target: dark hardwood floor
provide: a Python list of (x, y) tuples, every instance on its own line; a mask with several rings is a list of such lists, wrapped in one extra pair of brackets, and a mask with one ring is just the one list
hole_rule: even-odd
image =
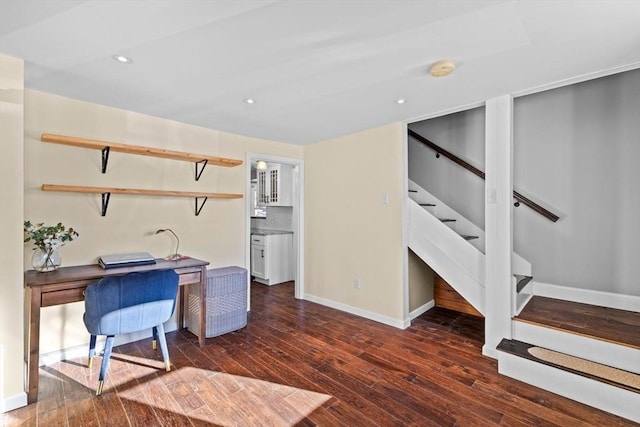
[(150, 339), (115, 348), (103, 396), (94, 397), (99, 362), (90, 370), (84, 366), (85, 359), (63, 361), (41, 368), (39, 402), (0, 416), (3, 424), (13, 426), (197, 426), (211, 425), (234, 426), (464, 426), (502, 425), (507, 426), (622, 426), (634, 423), (497, 374), (496, 361), (480, 355), (483, 342), (483, 319), (436, 308), (417, 318), (407, 330), (400, 330), (309, 302), (294, 300), (292, 283), (270, 287), (252, 284), (252, 306), (247, 327), (240, 331), (207, 340), (205, 348), (198, 347), (195, 336), (186, 331), (167, 333), (173, 368), (171, 372), (164, 372), (160, 352), (151, 350)]

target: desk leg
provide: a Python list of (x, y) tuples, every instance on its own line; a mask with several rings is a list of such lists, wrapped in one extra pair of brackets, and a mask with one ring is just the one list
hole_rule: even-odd
[(28, 338), (27, 336), (28, 348), (26, 354), (28, 360), (27, 398), (29, 404), (36, 402), (38, 397), (39, 367), (39, 343), (40, 319), (41, 291), (39, 287), (33, 287), (27, 292), (30, 294), (29, 301), (30, 305), (29, 309), (28, 330)]
[(199, 327), (200, 332), (198, 340), (199, 342), (199, 346), (202, 347), (205, 345), (206, 329), (206, 282), (207, 270), (205, 265), (201, 269), (200, 292)]
[(185, 300), (185, 286), (183, 285), (184, 286), (179, 286), (179, 295), (180, 303), (178, 306), (178, 330), (180, 330), (184, 328), (184, 314), (185, 310), (188, 306), (187, 307), (187, 302)]

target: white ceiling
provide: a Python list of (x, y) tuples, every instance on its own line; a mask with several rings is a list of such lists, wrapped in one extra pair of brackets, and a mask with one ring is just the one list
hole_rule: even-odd
[[(0, 52), (25, 59), (25, 87), (229, 132), (295, 144), (305, 144), (401, 120), (410, 121), (438, 112), (550, 83), (605, 70), (640, 67), (640, 0), (525, 1), (445, 0), (218, 0), (108, 1), (0, 0)], [(453, 59), (458, 67), (453, 75), (437, 79), (427, 74), (430, 63), (443, 58)], [(117, 53), (133, 58), (132, 64), (119, 64), (112, 58)], [(257, 100), (253, 105), (242, 102), (248, 97)], [(407, 99), (403, 105), (394, 103), (399, 98)]]

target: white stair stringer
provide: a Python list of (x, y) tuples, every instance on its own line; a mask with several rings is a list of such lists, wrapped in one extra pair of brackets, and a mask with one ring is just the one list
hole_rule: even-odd
[(444, 203), (428, 191), (409, 179), (409, 187), (417, 192), (410, 194), (410, 198), (419, 204), (424, 203), (434, 204), (434, 207), (425, 207), (426, 210), (438, 218), (448, 218), (455, 219), (455, 223), (446, 223), (459, 234), (463, 235), (478, 236), (478, 238), (467, 242), (482, 252), (484, 252), (484, 231), (480, 228)]
[(514, 355), (499, 351), (498, 360), (498, 372), (505, 375), (563, 396), (636, 422), (640, 422), (640, 393), (634, 392), (576, 374), (551, 366)]
[[(452, 218), (456, 220), (456, 232), (460, 234), (478, 236), (478, 238), (467, 242), (483, 253), (484, 253), (485, 239), (485, 231), (458, 213), (428, 191), (410, 179), (408, 181), (409, 187), (416, 192), (410, 194), (410, 198), (417, 203), (427, 203), (434, 204), (434, 207), (429, 207), (423, 208), (428, 212), (437, 217), (441, 217)], [(512, 270), (514, 274), (532, 276), (532, 269), (531, 264), (513, 251), (512, 256)]]
[(638, 374), (640, 374), (640, 350), (630, 347), (550, 328), (512, 319), (513, 339), (555, 351), (606, 365)]
[(413, 200), (409, 200), (410, 229), (409, 234), (409, 247), (448, 283), (479, 312), (484, 314), (484, 288), (485, 266), (484, 254), (470, 244), (454, 231), (442, 223)]

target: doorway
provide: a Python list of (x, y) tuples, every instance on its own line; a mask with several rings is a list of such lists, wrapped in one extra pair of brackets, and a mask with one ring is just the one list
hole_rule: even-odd
[[(298, 299), (304, 299), (304, 161), (300, 159), (272, 156), (254, 153), (247, 153), (245, 161), (246, 178), (245, 199), (245, 216), (246, 220), (245, 227), (245, 265), (251, 271), (251, 246), (252, 216), (255, 214), (251, 196), (254, 189), (252, 185), (252, 165), (256, 165), (257, 161), (264, 161), (268, 164), (285, 165), (292, 168), (291, 186), (292, 196), (292, 204), (290, 216), (291, 229), (293, 233), (292, 242), (292, 256), (295, 287), (294, 296)], [(248, 274), (248, 281), (251, 281), (251, 274)], [(251, 302), (249, 299), (249, 308)]]

